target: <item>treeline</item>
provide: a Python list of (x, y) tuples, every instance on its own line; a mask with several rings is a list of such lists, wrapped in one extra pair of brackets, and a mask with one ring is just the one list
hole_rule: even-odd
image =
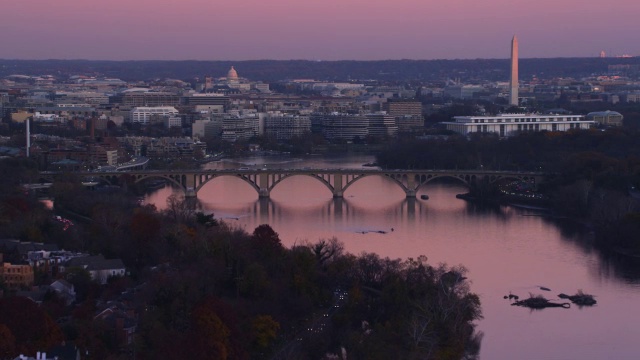
[[(331, 61), (284, 60), (212, 61), (100, 61), (78, 60), (0, 60), (0, 77), (16, 74), (34, 75), (51, 74), (73, 75), (82, 74), (101, 74), (108, 77), (114, 77), (129, 81), (170, 78), (188, 80), (205, 76), (223, 77), (233, 65), (238, 71), (240, 76), (255, 80), (272, 82), (286, 79), (307, 78), (322, 80), (347, 81), (352, 79), (390, 81), (430, 81), (458, 77), (462, 80), (475, 81), (479, 78), (494, 81), (509, 79), (509, 59), (406, 60), (356, 61), (351, 60)], [(520, 76), (525, 79), (535, 75), (539, 78), (570, 77), (577, 78), (608, 72), (608, 65), (617, 64), (638, 64), (639, 58), (537, 58), (520, 60)]]
[(426, 140), (402, 140), (391, 145), (377, 156), (378, 164), (385, 168), (420, 169), (474, 169), (545, 172), (549, 180), (538, 187), (549, 196), (552, 207), (557, 213), (588, 221), (596, 227), (598, 241), (607, 248), (620, 250), (624, 252), (640, 253), (640, 221), (638, 204), (640, 183), (640, 130), (630, 128), (618, 129), (573, 131), (565, 132), (533, 132), (502, 139), (493, 134), (474, 134), (468, 138), (456, 135)]
[[(450, 359), (472, 358), (478, 354), (481, 337), (474, 330), (473, 322), (481, 317), (479, 297), (470, 292), (463, 267), (429, 266), (425, 258), (394, 260), (371, 254), (349, 255), (337, 239), (324, 239), (288, 248), (284, 247), (278, 234), (269, 225), (260, 225), (251, 233), (230, 226), (196, 210), (190, 203), (171, 196), (164, 211), (158, 211), (154, 206), (139, 206), (125, 190), (102, 193), (85, 189), (70, 175), (51, 188), (56, 197), (56, 208), (73, 217), (75, 225), (65, 231), (56, 221), (53, 213), (23, 191), (13, 182), (0, 190), (0, 237), (53, 243), (70, 250), (78, 250), (123, 259), (129, 275), (122, 278), (112, 278), (105, 287), (91, 281), (86, 271), (75, 269), (67, 279), (75, 286), (78, 299), (74, 307), (67, 307), (51, 292), (36, 312), (28, 300), (19, 297), (3, 300), (0, 321), (0, 359), (15, 356), (16, 352), (31, 353), (42, 351), (63, 339), (76, 345), (92, 359), (128, 359), (135, 353), (135, 359), (264, 359), (271, 358), (322, 359), (327, 353), (342, 354), (354, 359), (387, 359), (391, 358)], [(93, 317), (101, 306), (115, 300), (124, 301), (137, 315), (138, 321), (134, 346), (123, 348), (109, 324)], [(47, 326), (20, 327), (36, 313), (40, 322)], [(30, 169), (29, 165), (15, 162), (10, 169)], [(51, 280), (41, 273), (38, 277), (41, 284)], [(69, 318), (62, 326), (51, 320)]]

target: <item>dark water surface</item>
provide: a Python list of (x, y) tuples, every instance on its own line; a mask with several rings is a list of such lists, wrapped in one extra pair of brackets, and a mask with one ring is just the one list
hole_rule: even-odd
[[(258, 225), (268, 222), (278, 234), (285, 245), (333, 237), (340, 239), (351, 253), (374, 252), (384, 257), (403, 258), (426, 255), (432, 264), (464, 265), (469, 271), (472, 291), (480, 294), (484, 319), (478, 322), (478, 329), (484, 333), (481, 352), (481, 359), (639, 359), (640, 321), (640, 261), (621, 257), (604, 256), (590, 246), (588, 232), (566, 221), (553, 220), (534, 211), (508, 206), (481, 207), (455, 198), (456, 194), (466, 192), (464, 185), (456, 183), (431, 183), (420, 189), (418, 199), (407, 200), (403, 191), (389, 180), (375, 176), (362, 179), (346, 190), (344, 199), (334, 200), (330, 191), (317, 180), (306, 176), (297, 176), (285, 180), (272, 191), (270, 200), (259, 200), (255, 190), (240, 180), (230, 177), (215, 178), (197, 194), (204, 211), (214, 212), (216, 217), (250, 232)], [(273, 168), (359, 168), (374, 158), (368, 157), (288, 159), (255, 157), (240, 160), (206, 164), (206, 168), (266, 167)], [(536, 293), (555, 300), (560, 292), (571, 294), (580, 289), (597, 296), (598, 305), (587, 308), (553, 308), (537, 311), (512, 306), (502, 297), (510, 292), (523, 298)], [(149, 196), (146, 201), (163, 209), (171, 188), (165, 188)], [(419, 200), (420, 194), (429, 194), (429, 200)], [(540, 286), (549, 287), (551, 292), (539, 290)]]

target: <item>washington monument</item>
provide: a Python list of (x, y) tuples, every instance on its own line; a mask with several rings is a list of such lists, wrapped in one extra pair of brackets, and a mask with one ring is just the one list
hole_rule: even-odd
[(510, 80), (509, 105), (519, 106), (518, 97), (518, 41), (516, 36), (514, 35), (512, 40), (511, 47), (511, 73)]

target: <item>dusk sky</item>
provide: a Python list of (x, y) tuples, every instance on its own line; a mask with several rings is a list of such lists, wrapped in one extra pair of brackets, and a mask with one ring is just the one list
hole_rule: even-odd
[(168, 59), (227, 60), (281, 59), (338, 60), (493, 58), (508, 58), (511, 35), (517, 34), (520, 45), (520, 57), (596, 57), (602, 49), (609, 55), (640, 55), (640, 43), (636, 40), (639, 29), (640, 0), (610, 0), (606, 1), (570, 0), (308, 0), (4, 0), (2, 6), (0, 59), (94, 59), (117, 60)]

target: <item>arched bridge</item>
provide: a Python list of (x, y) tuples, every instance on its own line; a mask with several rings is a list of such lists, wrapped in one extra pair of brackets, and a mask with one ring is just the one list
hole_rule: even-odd
[[(100, 180), (110, 184), (135, 183), (151, 178), (167, 180), (184, 191), (186, 197), (196, 197), (199, 190), (208, 182), (218, 177), (229, 176), (243, 180), (253, 187), (261, 198), (268, 198), (272, 190), (287, 178), (295, 176), (308, 176), (316, 179), (326, 186), (335, 198), (341, 198), (346, 190), (360, 179), (370, 176), (383, 176), (393, 181), (405, 192), (407, 197), (415, 197), (418, 190), (421, 186), (437, 178), (454, 178), (471, 187), (478, 183), (485, 182), (491, 183), (504, 179), (510, 179), (539, 184), (544, 178), (544, 173), (476, 170), (391, 170), (369, 169), (306, 169), (253, 169), (201, 170), (153, 170), (102, 172), (81, 172), (75, 173), (84, 178), (88, 178), (93, 181)], [(53, 180), (62, 173), (54, 172), (45, 172), (40, 174), (42, 179)]]

